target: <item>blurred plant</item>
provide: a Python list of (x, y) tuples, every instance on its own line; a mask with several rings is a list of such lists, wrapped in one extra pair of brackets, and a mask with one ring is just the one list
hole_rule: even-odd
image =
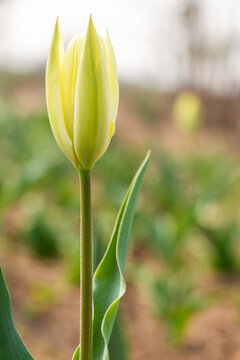
[(214, 229), (207, 227), (202, 226), (200, 227), (203, 232), (208, 240), (211, 246), (211, 260), (215, 268), (220, 271), (226, 273), (233, 273), (239, 271), (240, 265), (238, 259), (237, 248), (239, 233), (239, 229), (236, 223), (231, 223), (233, 224), (228, 224), (223, 227), (218, 228)]
[(177, 127), (183, 132), (190, 133), (195, 131), (199, 128), (200, 124), (202, 108), (201, 105), (201, 101), (199, 97), (195, 94), (191, 92), (181, 92), (177, 97), (174, 102), (173, 111), (174, 120)]
[(169, 274), (162, 278), (154, 280), (152, 286), (152, 293), (154, 301), (154, 306), (156, 311), (160, 317), (165, 323), (169, 340), (172, 344), (179, 345), (182, 341), (186, 333), (188, 325), (193, 315), (203, 308), (206, 304), (206, 300), (196, 292), (196, 288), (186, 275), (187, 274)]
[(140, 265), (132, 267), (132, 279), (137, 280), (136, 284), (141, 283), (141, 292), (145, 288), (152, 301), (154, 311), (164, 323), (166, 327), (167, 337), (170, 343), (176, 346), (180, 345), (184, 339), (189, 324), (193, 316), (204, 307), (208, 304), (208, 297), (205, 295), (201, 295), (196, 289), (196, 284), (193, 279), (193, 275), (189, 276), (189, 270), (180, 269), (176, 272), (172, 272), (171, 269), (158, 273), (156, 269), (152, 270), (147, 269), (145, 266)]
[(55, 234), (43, 220), (42, 216), (36, 216), (34, 220), (24, 237), (23, 236), (24, 240), (31, 250), (38, 256), (44, 258), (56, 257), (59, 253), (59, 247), (58, 240)]

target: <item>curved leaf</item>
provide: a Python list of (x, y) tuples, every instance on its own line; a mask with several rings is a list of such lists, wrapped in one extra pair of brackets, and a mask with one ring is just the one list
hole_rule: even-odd
[(150, 153), (148, 153), (136, 174), (129, 188), (126, 196), (120, 208), (110, 242), (105, 254), (95, 273), (94, 280), (93, 295), (94, 307), (93, 330), (93, 360), (109, 360), (108, 344), (117, 312), (120, 299), (124, 295), (126, 288), (126, 284), (123, 275), (127, 251), (129, 235), (130, 233), (135, 205), (145, 171), (149, 161)]
[(80, 356), (80, 347), (79, 345), (75, 352), (73, 356), (72, 360), (79, 360)]
[(0, 360), (34, 360), (33, 358), (26, 348), (21, 339), (15, 327), (12, 315), (10, 298), (1, 267), (0, 268)]

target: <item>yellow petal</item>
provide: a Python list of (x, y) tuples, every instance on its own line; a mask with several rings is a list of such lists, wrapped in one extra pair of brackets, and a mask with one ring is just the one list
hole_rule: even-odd
[(63, 44), (61, 30), (58, 23), (58, 18), (56, 23), (52, 42), (47, 63), (46, 76), (46, 96), (48, 112), (51, 127), (55, 138), (58, 144), (61, 149), (70, 160), (76, 165), (76, 160), (73, 149), (71, 140), (68, 134), (65, 124), (63, 109), (62, 95), (61, 76), (61, 66), (63, 54)]
[(106, 62), (103, 52), (101, 43), (99, 39), (91, 18), (90, 19), (81, 58), (81, 62), (79, 70), (75, 98), (74, 129), (74, 148), (81, 166), (86, 169), (91, 169), (99, 156), (104, 150), (109, 138), (109, 134), (111, 110), (110, 90)]
[(97, 161), (103, 156), (109, 145), (111, 140), (112, 135), (113, 136), (115, 129), (115, 125), (111, 122), (110, 121), (109, 135), (108, 140), (105, 145), (104, 148), (103, 147), (101, 154), (100, 152), (96, 160)]
[(117, 115), (119, 99), (119, 87), (117, 69), (115, 54), (113, 48), (109, 35), (108, 30), (105, 42), (105, 49), (108, 73), (110, 86), (111, 100), (111, 120), (115, 125), (115, 122)]
[(84, 40), (82, 36), (78, 36), (78, 37), (72, 40), (67, 49), (63, 57), (62, 74), (63, 97), (64, 109), (64, 113), (67, 130), (70, 137), (73, 142), (74, 118), (74, 110), (75, 96), (76, 82), (78, 70), (80, 63), (80, 59), (83, 42)]

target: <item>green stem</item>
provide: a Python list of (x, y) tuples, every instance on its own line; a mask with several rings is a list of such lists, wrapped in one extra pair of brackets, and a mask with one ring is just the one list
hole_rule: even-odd
[(80, 360), (92, 360), (92, 292), (93, 270), (92, 232), (91, 202), (91, 190), (90, 171), (86, 170), (80, 170), (80, 205), (81, 211), (80, 234), (80, 291), (81, 295), (80, 318)]

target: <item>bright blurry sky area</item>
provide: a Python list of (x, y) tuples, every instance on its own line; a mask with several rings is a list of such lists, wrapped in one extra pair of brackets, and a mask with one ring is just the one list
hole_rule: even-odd
[[(162, 82), (164, 86), (176, 82), (176, 59), (181, 60), (178, 56), (171, 56), (177, 51), (183, 40), (176, 21), (176, 15), (184, 0), (123, 0), (119, 1), (107, 0), (78, 1), (74, 0), (0, 0), (0, 66), (16, 71), (24, 71), (38, 67), (45, 63), (52, 35), (54, 24), (57, 16), (61, 17), (60, 22), (63, 32), (65, 44), (77, 33), (81, 31), (87, 26), (89, 14), (93, 12), (93, 20), (98, 30), (102, 33), (108, 28), (115, 49), (120, 77), (125, 80), (145, 82), (146, 80), (154, 82)], [(204, 32), (211, 41), (224, 39), (233, 34), (239, 39), (240, 27), (240, 0), (200, 0), (203, 19)], [(175, 57), (175, 67), (171, 64)]]

